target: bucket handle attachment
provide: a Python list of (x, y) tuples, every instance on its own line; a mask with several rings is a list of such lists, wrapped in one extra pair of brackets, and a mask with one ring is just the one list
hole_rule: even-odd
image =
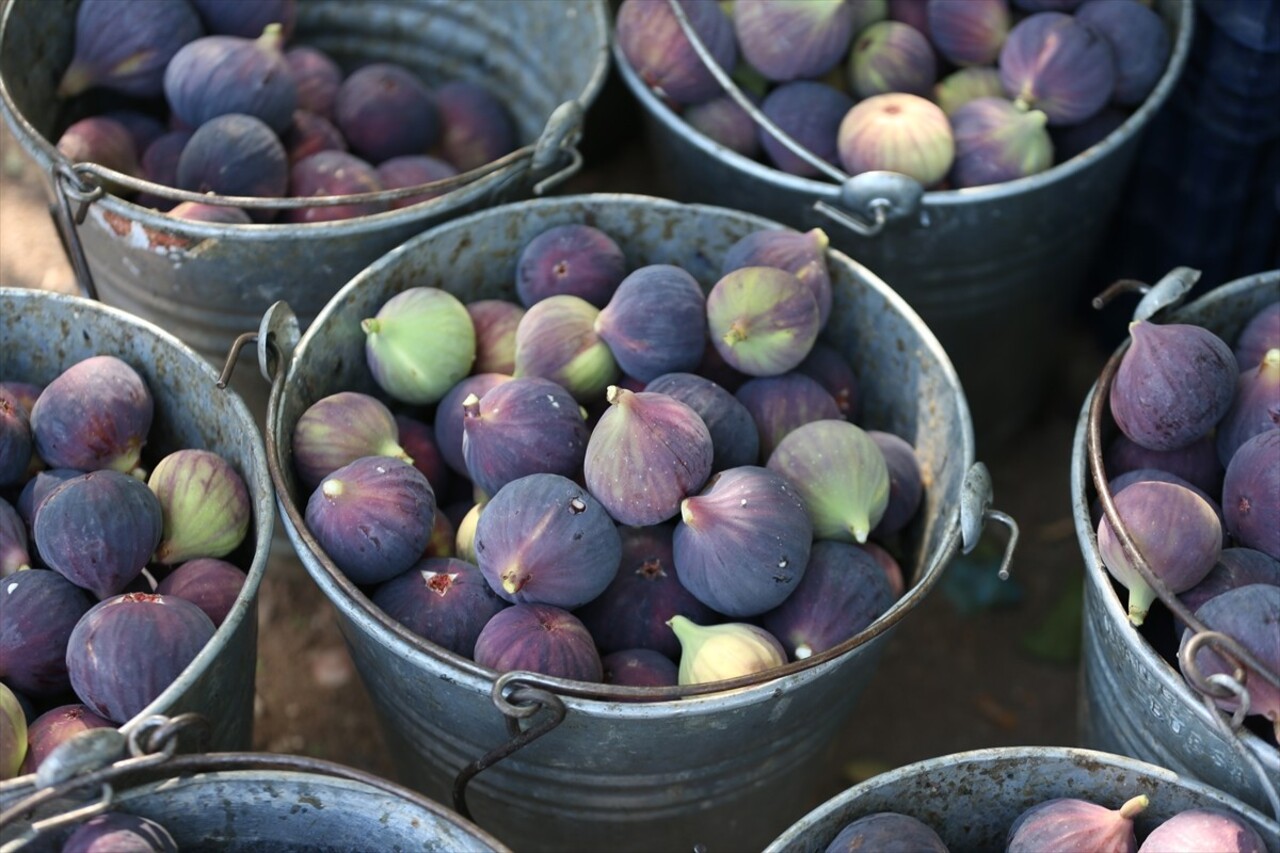
[(978, 544), (985, 525), (989, 521), (999, 522), (1009, 528), (1009, 534), (1001, 560), (998, 574), (1001, 580), (1009, 579), (1009, 568), (1019, 536), (1019, 527), (1016, 521), (1006, 513), (991, 508), (993, 489), (991, 477), (987, 466), (981, 462), (975, 462), (967, 472), (962, 483), (959, 514), (962, 545), (960, 550), (965, 554), (971, 553)]
[(282, 365), (288, 362), (300, 339), (300, 327), (295, 314), (286, 301), (278, 301), (270, 306), (264, 314), (257, 331), (243, 333), (233, 341), (216, 386), (224, 389), (229, 382), (242, 349), (248, 344), (257, 342), (257, 356), (260, 374), (269, 383), (274, 384), (275, 376)]
[(533, 187), (534, 196), (542, 196), (580, 171), (584, 161), (577, 147), (582, 135), (586, 111), (576, 98), (562, 103), (553, 110), (543, 131), (535, 144), (531, 160), (531, 169), (535, 175), (551, 168), (567, 153), (570, 157), (568, 164), (549, 175), (538, 180)]
[(97, 301), (97, 290), (84, 249), (79, 237), (78, 226), (84, 223), (90, 205), (106, 194), (105, 186), (83, 176), (66, 160), (55, 160), (50, 170), (56, 203), (51, 206), (50, 213), (64, 250), (72, 265), (78, 289), (85, 298)]

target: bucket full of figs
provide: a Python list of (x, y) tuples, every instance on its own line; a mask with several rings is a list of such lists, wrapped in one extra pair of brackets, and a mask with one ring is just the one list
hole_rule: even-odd
[(747, 213), (640, 196), (601, 193), (502, 206), (442, 225), (396, 248), (344, 286), (300, 339), (284, 305), (264, 317), (261, 346), (277, 363), (268, 412), (268, 449), (282, 517), (301, 560), (332, 603), (405, 782), (447, 802), (517, 849), (757, 849), (816, 803), (812, 766), (858, 698), (894, 629), (932, 589), (953, 553), (975, 546), (987, 520), (1013, 521), (991, 507), (990, 475), (977, 461), (964, 395), (943, 350), (911, 309), (884, 282), (822, 240)]
[(1082, 664), (1081, 737), (1087, 745), (1138, 757), (1201, 780), (1280, 817), (1280, 461), (1280, 269), (1218, 285), (1187, 305), (1179, 304), (1199, 277), (1196, 271), (1179, 267), (1144, 292), (1125, 340), (1111, 357), (1086, 400), (1077, 425), (1072, 463), (1073, 514), (1086, 572)]
[(1170, 95), (1188, 59), (1194, 15), (1191, 0), (1119, 3), (1112, 0), (905, 0), (796, 3), (785, 0), (624, 0), (616, 16), (614, 64), (642, 110), (656, 169), (672, 197), (752, 211), (802, 230), (822, 226), (836, 246), (893, 285), (929, 325), (952, 358), (968, 395), (979, 442), (1000, 442), (1028, 423), (1047, 396), (1053, 364), (1066, 348), (1068, 323), (1118, 200), (1143, 132)]
[(88, 299), (42, 291), (0, 288), (0, 531), (0, 733), (4, 734), (0, 780), (37, 763), (51, 745), (51, 733), (92, 728), (131, 731), (148, 715), (197, 712), (212, 720), (208, 742), (215, 749), (244, 749), (251, 743), (257, 647), (257, 592), (266, 564), (274, 519), (273, 493), (260, 433), (241, 398), (217, 386), (218, 376), (200, 355), (151, 323)]
[[(603, 0), (490, 0), (351, 3), (341, 0), (19, 0), (6, 4), (0, 24), (0, 113), (22, 147), (47, 174), (56, 223), (83, 292), (160, 324), (212, 360), (221, 362), (235, 336), (253, 326), (272, 302), (287, 298), (304, 324), (360, 269), (408, 237), (457, 214), (544, 192), (577, 170), (583, 120), (609, 69), (607, 8)], [(266, 405), (261, 383), (236, 376), (235, 386), (261, 419)]]
[(1214, 851), (1218, 853), (1266, 853), (1280, 849), (1280, 823), (1234, 797), (1165, 768), (1119, 755), (1077, 748), (1025, 746), (976, 750), (928, 759), (874, 776), (823, 803), (769, 844), (764, 853), (849, 853), (879, 850), (909, 850), (915, 853), (978, 853), (982, 851), (1029, 853), (1058, 850), (1170, 853), (1174, 851)]

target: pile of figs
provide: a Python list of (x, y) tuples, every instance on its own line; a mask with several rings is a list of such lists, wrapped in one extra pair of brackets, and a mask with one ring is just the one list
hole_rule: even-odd
[(574, 680), (643, 687), (695, 684), (747, 676), (823, 653), (860, 634), (904, 592), (898, 557), (923, 500), (921, 465), (908, 438), (858, 425), (858, 368), (822, 337), (833, 306), (826, 236), (821, 230), (760, 229), (741, 238), (722, 257), (718, 281), (702, 284), (681, 266), (628, 259), (612, 235), (576, 221), (546, 228), (522, 245), (510, 284), (511, 298), (464, 302), (444, 289), (408, 285), (361, 322), (366, 359), (377, 393), (343, 390), (317, 399), (299, 416), (291, 437), (293, 467), (307, 527), (325, 555), (386, 614), (429, 642), (498, 671), (528, 670)]
[[(957, 189), (999, 183), (1033, 175), (1073, 157), (1112, 133), (1150, 95), (1169, 63), (1172, 39), (1158, 12), (1138, 0), (766, 0), (680, 0), (688, 21), (715, 61), (762, 114), (814, 158), (853, 175), (878, 169), (908, 174), (927, 189)], [(616, 17), (616, 39), (619, 50), (643, 82), (694, 129), (729, 150), (801, 177), (825, 177), (827, 173), (797, 154), (723, 89), (690, 43), (667, 0), (624, 0)]]
[(182, 448), (161, 454), (147, 447), (156, 411), (151, 391), (141, 374), (123, 358), (103, 353), (72, 364), (44, 386), (0, 377), (0, 726), (5, 732), (0, 778), (33, 771), (52, 748), (80, 730), (124, 724), (157, 698), (200, 653), (236, 602), (246, 579), (244, 546), (252, 519), (250, 496), (243, 475), (220, 454), (200, 448)]
[[(432, 88), (413, 70), (395, 61), (374, 61), (346, 69), (326, 52), (311, 45), (291, 43), (298, 0), (82, 0), (76, 13), (74, 54), (56, 89), (75, 119), (63, 128), (55, 147), (72, 162), (91, 162), (151, 183), (204, 194), (266, 198), (352, 195), (427, 185), (481, 167), (518, 148), (516, 123), (502, 98), (480, 83), (454, 78)], [(374, 214), (423, 203), (448, 191), (442, 186), (396, 199), (279, 210), (177, 201), (111, 184), (118, 195), (179, 218), (232, 224), (323, 222)]]
[[(1255, 312), (1231, 342), (1198, 324), (1135, 321), (1109, 390), (1109, 411), (1116, 430), (1105, 446), (1104, 468), (1120, 522), (1150, 570), (1207, 628), (1230, 635), (1273, 672), (1280, 672), (1280, 303), (1280, 299)], [(1192, 632), (1180, 623), (1162, 624), (1168, 612), (1128, 555), (1109, 519), (1098, 513), (1096, 536), (1101, 562), (1127, 596), (1128, 619), (1172, 659), (1177, 645), (1188, 643)], [(1263, 737), (1280, 743), (1280, 694), (1262, 677), (1249, 678), (1250, 714)], [(1204, 676), (1231, 672), (1234, 666), (1208, 647), (1197, 650), (1195, 660)], [(1225, 711), (1235, 711), (1238, 699), (1217, 700)], [(1148, 632), (1148, 612), (1161, 617)]]

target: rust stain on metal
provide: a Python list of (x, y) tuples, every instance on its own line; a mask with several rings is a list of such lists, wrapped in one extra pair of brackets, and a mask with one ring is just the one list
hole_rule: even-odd
[(149, 246), (152, 250), (159, 249), (173, 249), (186, 250), (191, 248), (197, 241), (187, 238), (171, 232), (167, 232), (143, 226), (143, 230), (147, 237)]
[(122, 237), (127, 235), (131, 229), (131, 221), (126, 217), (108, 210), (103, 210), (103, 217), (109, 226), (117, 235)]

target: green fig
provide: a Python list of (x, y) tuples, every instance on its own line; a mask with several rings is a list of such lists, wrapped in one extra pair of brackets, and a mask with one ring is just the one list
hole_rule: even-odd
[(775, 376), (788, 372), (801, 363), (813, 347), (821, 327), (821, 312), (813, 290), (794, 274), (775, 267), (752, 266), (739, 268), (724, 275), (708, 294), (706, 305), (711, 340), (717, 352), (732, 367), (751, 376)]
[(783, 647), (773, 636), (763, 629), (746, 623), (735, 623), (701, 626), (681, 615), (674, 615), (667, 623), (675, 633), (681, 645), (678, 681), (680, 685), (698, 684), (741, 677), (784, 665), (787, 660)]
[(447, 291), (432, 287), (412, 287), (387, 300), (374, 317), (362, 321), (361, 326), (366, 335), (366, 357), (375, 381), (390, 396), (401, 402), (426, 405), (436, 403), (458, 382), (470, 373), (476, 354), (476, 339), (473, 321), (464, 304)]
[(515, 341), (515, 377), (541, 377), (562, 385), (580, 404), (598, 401), (608, 386), (619, 378), (619, 368), (608, 346), (595, 331), (595, 324), (601, 310), (580, 297), (564, 294), (546, 297), (528, 308), (517, 326)]
[(157, 496), (162, 510), (163, 533), (154, 555), (156, 562), (173, 565), (200, 557), (215, 558), (225, 556), (239, 546), (247, 534), (252, 515), (250, 497), (244, 480), (226, 459), (214, 452), (197, 449), (181, 449), (166, 456), (154, 467), (148, 480), (148, 486)]
[(28, 748), (27, 723), (23, 709), (15, 693), (4, 684), (0, 682), (0, 732), (5, 735), (0, 742), (0, 781), (16, 777), (22, 764)]

